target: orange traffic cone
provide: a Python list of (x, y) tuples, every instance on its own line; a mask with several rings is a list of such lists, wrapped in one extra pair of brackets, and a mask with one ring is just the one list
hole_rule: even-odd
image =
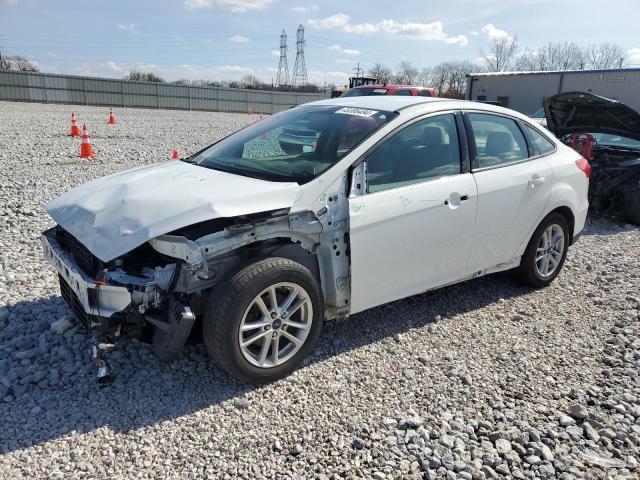
[(71, 130), (69, 136), (76, 137), (81, 136), (80, 131), (76, 121), (75, 113), (72, 112), (71, 119)]
[(171, 159), (179, 159), (179, 155), (178, 151), (174, 150), (173, 150), (171, 154)]
[(116, 120), (116, 116), (114, 115), (112, 107), (110, 107), (109, 113), (108, 124), (110, 124), (114, 125), (118, 122)]
[(247, 114), (250, 118), (253, 114), (252, 109), (250, 103), (248, 106)]
[(82, 131), (82, 140), (80, 154), (80, 158), (91, 158), (95, 157), (92, 151), (92, 147), (89, 139), (89, 135), (86, 123), (84, 123)]

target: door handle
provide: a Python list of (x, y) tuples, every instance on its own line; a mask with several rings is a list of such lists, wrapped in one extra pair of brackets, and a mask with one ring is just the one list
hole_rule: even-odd
[(530, 180), (528, 181), (528, 185), (533, 188), (537, 185), (539, 185), (545, 182), (546, 178), (543, 176), (539, 176), (538, 174), (534, 174)]
[(461, 205), (460, 204), (460, 203), (468, 200), (469, 198), (469, 194), (459, 195), (456, 193), (451, 193), (449, 198), (444, 200), (444, 205), (454, 209)]

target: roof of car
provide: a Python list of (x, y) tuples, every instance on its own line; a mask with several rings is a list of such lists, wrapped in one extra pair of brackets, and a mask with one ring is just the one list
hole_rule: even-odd
[(341, 97), (313, 102), (313, 104), (320, 105), (337, 105), (380, 110), (395, 111), (407, 107), (420, 104), (434, 102), (444, 102), (451, 101), (450, 99), (431, 97), (405, 96), (387, 96), (382, 95), (378, 96), (369, 96)]
[(381, 96), (374, 96), (342, 97), (317, 101), (305, 105), (329, 105), (387, 111), (405, 111), (411, 115), (415, 115), (440, 110), (477, 110), (505, 114), (530, 122), (529, 118), (519, 112), (502, 107), (472, 101), (451, 99), (438, 97), (379, 95)]

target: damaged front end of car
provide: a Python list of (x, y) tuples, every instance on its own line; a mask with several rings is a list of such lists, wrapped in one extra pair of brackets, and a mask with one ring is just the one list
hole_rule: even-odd
[(589, 161), (591, 168), (589, 195), (590, 208), (592, 212), (640, 225), (640, 114), (634, 110), (620, 102), (591, 94), (578, 92), (569, 92), (546, 98), (544, 104), (548, 128), (558, 137), (581, 154)]
[(94, 333), (93, 355), (98, 367), (98, 378), (102, 383), (110, 380), (110, 368), (103, 353), (120, 337), (142, 338), (153, 313), (157, 313), (158, 326), (173, 325), (171, 329), (166, 328), (172, 347), (177, 351), (183, 345), (195, 321), (195, 316), (186, 302), (182, 302), (174, 293), (182, 262), (158, 254), (147, 244), (140, 246), (128, 254), (108, 262), (101, 261), (62, 227), (57, 226), (44, 232), (41, 238), (45, 258), (54, 266), (58, 274), (61, 294), (77, 318), (86, 328)]
[[(162, 360), (170, 360), (181, 350), (204, 310), (209, 293), (232, 272), (257, 259), (275, 255), (292, 259), (306, 266), (321, 279), (326, 303), (325, 318), (340, 318), (348, 314), (349, 290), (349, 265), (347, 257), (338, 255), (348, 247), (336, 246), (348, 233), (346, 195), (326, 197), (326, 207), (317, 212), (290, 213), (288, 208), (228, 218), (219, 218), (190, 225), (153, 238), (129, 252), (107, 262), (101, 260), (60, 225), (45, 231), (42, 236), (45, 257), (55, 268), (58, 273), (62, 295), (73, 311), (86, 327), (95, 333), (94, 355), (98, 364), (98, 376), (102, 381), (111, 378), (105, 352), (118, 339), (124, 337), (151, 340), (156, 354)], [(339, 184), (345, 188), (344, 179)]]

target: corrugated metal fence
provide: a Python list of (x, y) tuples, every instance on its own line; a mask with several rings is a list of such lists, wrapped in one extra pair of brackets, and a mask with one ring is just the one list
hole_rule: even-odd
[(275, 113), (297, 105), (326, 98), (323, 93), (298, 93), (210, 87), (200, 87), (88, 77), (26, 72), (0, 71), (0, 100), (103, 106), (212, 111), (246, 113), (249, 107), (256, 113), (261, 112), (267, 114)]

